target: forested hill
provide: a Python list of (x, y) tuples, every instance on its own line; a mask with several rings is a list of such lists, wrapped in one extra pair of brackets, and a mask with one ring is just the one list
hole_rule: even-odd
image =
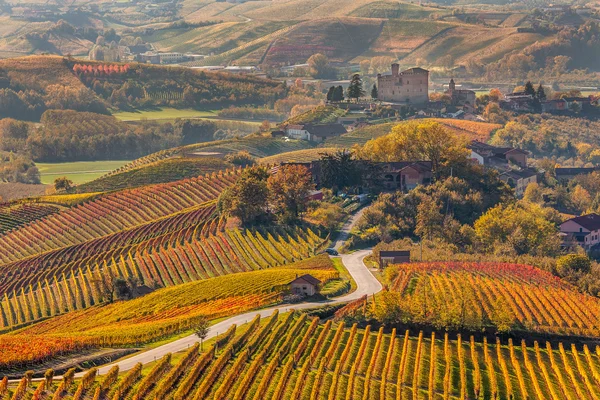
[(287, 90), (278, 82), (251, 76), (240, 76), (227, 73), (198, 71), (190, 68), (153, 66), (142, 64), (130, 64), (95, 62), (82, 62), (67, 58), (52, 56), (31, 56), (0, 61), (0, 118), (8, 117), (25, 120), (39, 120), (44, 111), (51, 109), (67, 109), (108, 114), (111, 109), (126, 109), (143, 106), (170, 106), (207, 107), (234, 104), (267, 104), (285, 96)]

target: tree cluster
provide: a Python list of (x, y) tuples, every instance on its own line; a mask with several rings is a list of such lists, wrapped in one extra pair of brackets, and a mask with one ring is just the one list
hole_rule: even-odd
[(274, 174), (270, 174), (266, 168), (257, 166), (248, 168), (244, 170), (234, 186), (224, 191), (219, 198), (218, 209), (221, 214), (239, 219), (243, 225), (251, 225), (269, 222), (274, 217), (282, 223), (291, 224), (298, 222), (301, 215), (306, 209), (308, 202), (308, 195), (314, 186), (310, 172), (304, 167), (299, 165), (283, 165)]

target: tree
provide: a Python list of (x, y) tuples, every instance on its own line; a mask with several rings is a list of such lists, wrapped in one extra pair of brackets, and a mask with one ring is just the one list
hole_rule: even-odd
[(546, 101), (547, 97), (545, 90), (542, 84), (540, 84), (536, 92), (536, 97), (538, 100), (538, 101), (542, 102)]
[(309, 67), (310, 73), (314, 78), (325, 78), (330, 76), (332, 71), (329, 65), (329, 60), (324, 54), (317, 53), (312, 56), (308, 59), (307, 63)]
[(200, 349), (202, 352), (202, 348), (203, 342), (206, 338), (207, 337), (210, 330), (209, 320), (205, 316), (201, 316), (196, 322), (194, 330), (195, 331), (195, 335), (201, 340), (201, 345)]
[(377, 84), (373, 84), (373, 86), (371, 92), (371, 98), (375, 100), (378, 99), (378, 89), (376, 85)]
[(440, 236), (442, 233), (444, 222), (444, 217), (439, 210), (439, 206), (433, 198), (429, 197), (424, 197), (417, 208), (417, 216), (415, 233), (423, 240), (431, 240)]
[(264, 120), (261, 124), (260, 128), (259, 128), (261, 132), (268, 132), (271, 128), (271, 124), (268, 120)]
[(225, 190), (220, 196), (218, 202), (218, 210), (223, 215), (239, 218), (243, 224), (253, 224), (266, 217), (268, 202), (268, 194), (267, 181), (269, 174), (267, 170), (263, 167), (253, 167), (244, 170), (235, 185)]
[(560, 246), (556, 224), (559, 218), (556, 212), (536, 204), (521, 201), (513, 204), (501, 204), (489, 210), (476, 221), (474, 227), (477, 239), (486, 251), (492, 252), (508, 250), (512, 253), (518, 255), (528, 254), (540, 256), (551, 256), (559, 252)]
[(358, 102), (358, 99), (365, 95), (363, 88), (362, 80), (359, 74), (355, 74), (352, 78), (349, 86), (347, 90), (347, 94), (348, 98), (357, 100)]
[(451, 168), (463, 168), (467, 165), (468, 153), (465, 141), (446, 129), (441, 124), (434, 122), (421, 123), (415, 122), (396, 125), (390, 134), (368, 141), (358, 153), (362, 158), (380, 162), (412, 161), (421, 160), (432, 162), (432, 171), (436, 176), (449, 175)]
[(112, 303), (114, 302), (116, 290), (116, 287), (115, 283), (117, 278), (112, 275), (110, 271), (107, 271), (104, 276), (94, 279), (93, 281), (100, 290), (103, 300)]
[(332, 101), (335, 102), (340, 102), (344, 100), (344, 91), (342, 86), (340, 85), (335, 88), (332, 97)]
[(591, 260), (587, 256), (579, 254), (569, 254), (558, 258), (556, 265), (556, 269), (558, 274), (562, 277), (566, 277), (574, 273), (581, 273), (588, 274), (591, 270)]
[(326, 96), (328, 102), (333, 101), (334, 98), (335, 88), (336, 90), (335, 86), (331, 86), (328, 91), (327, 96), (327, 98)]
[(321, 154), (321, 164), (320, 181), (322, 186), (336, 191), (341, 189), (354, 188), (362, 185), (364, 177), (366, 173), (366, 162), (361, 160), (357, 160), (351, 152), (340, 150), (334, 153)]
[(228, 154), (225, 158), (226, 161), (231, 163), (237, 166), (248, 167), (246, 166), (254, 165), (256, 162), (255, 158), (246, 150), (243, 150), (236, 153)]
[(292, 223), (298, 220), (299, 214), (305, 210), (308, 201), (307, 199), (310, 192), (314, 187), (311, 174), (307, 168), (301, 165), (285, 165), (280, 168), (276, 174), (270, 176), (267, 183), (269, 194), (269, 201), (275, 214), (278, 216), (279, 220), (285, 223)]
[(535, 98), (536, 94), (536, 92), (532, 83), (530, 82), (532, 81), (528, 81), (525, 86), (524, 90), (525, 94), (530, 95)]
[(116, 278), (114, 281), (114, 286), (117, 297), (118, 298), (122, 300), (127, 299), (131, 299), (132, 297), (132, 292), (126, 280), (121, 278)]
[(70, 190), (73, 186), (73, 182), (66, 177), (60, 177), (55, 179), (54, 183), (54, 187), (56, 191), (66, 191)]

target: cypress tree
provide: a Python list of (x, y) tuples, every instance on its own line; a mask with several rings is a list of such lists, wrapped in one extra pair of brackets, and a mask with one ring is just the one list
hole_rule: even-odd
[(371, 92), (371, 98), (374, 99), (378, 99), (378, 90), (376, 84), (373, 84), (373, 86)]
[(331, 86), (328, 91), (327, 96), (327, 101), (333, 101), (334, 91), (335, 93), (335, 87), (333, 86)]

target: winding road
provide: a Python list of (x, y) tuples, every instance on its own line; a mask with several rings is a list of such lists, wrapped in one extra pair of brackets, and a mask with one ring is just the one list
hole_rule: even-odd
[[(337, 298), (319, 302), (311, 302), (276, 306), (233, 316), (214, 325), (210, 329), (206, 339), (211, 339), (223, 333), (233, 325), (239, 326), (250, 321), (258, 314), (263, 318), (268, 317), (276, 310), (283, 313), (293, 310), (301, 310), (313, 308), (325, 305), (332, 305), (356, 300), (365, 295), (371, 295), (382, 291), (382, 286), (365, 265), (363, 260), (372, 251), (368, 249), (348, 254), (341, 255), (341, 260), (357, 285), (356, 290), (344, 296)], [(188, 336), (146, 351), (137, 354), (128, 358), (102, 366), (97, 372), (101, 375), (106, 374), (113, 366), (118, 365), (121, 372), (132, 369), (138, 363), (147, 364), (161, 358), (168, 353), (173, 353), (185, 350), (200, 341), (197, 335), (193, 334)], [(335, 248), (339, 248), (348, 237), (350, 231), (363, 213), (359, 211), (346, 222), (334, 244)], [(80, 378), (86, 372), (81, 372), (75, 375)]]

